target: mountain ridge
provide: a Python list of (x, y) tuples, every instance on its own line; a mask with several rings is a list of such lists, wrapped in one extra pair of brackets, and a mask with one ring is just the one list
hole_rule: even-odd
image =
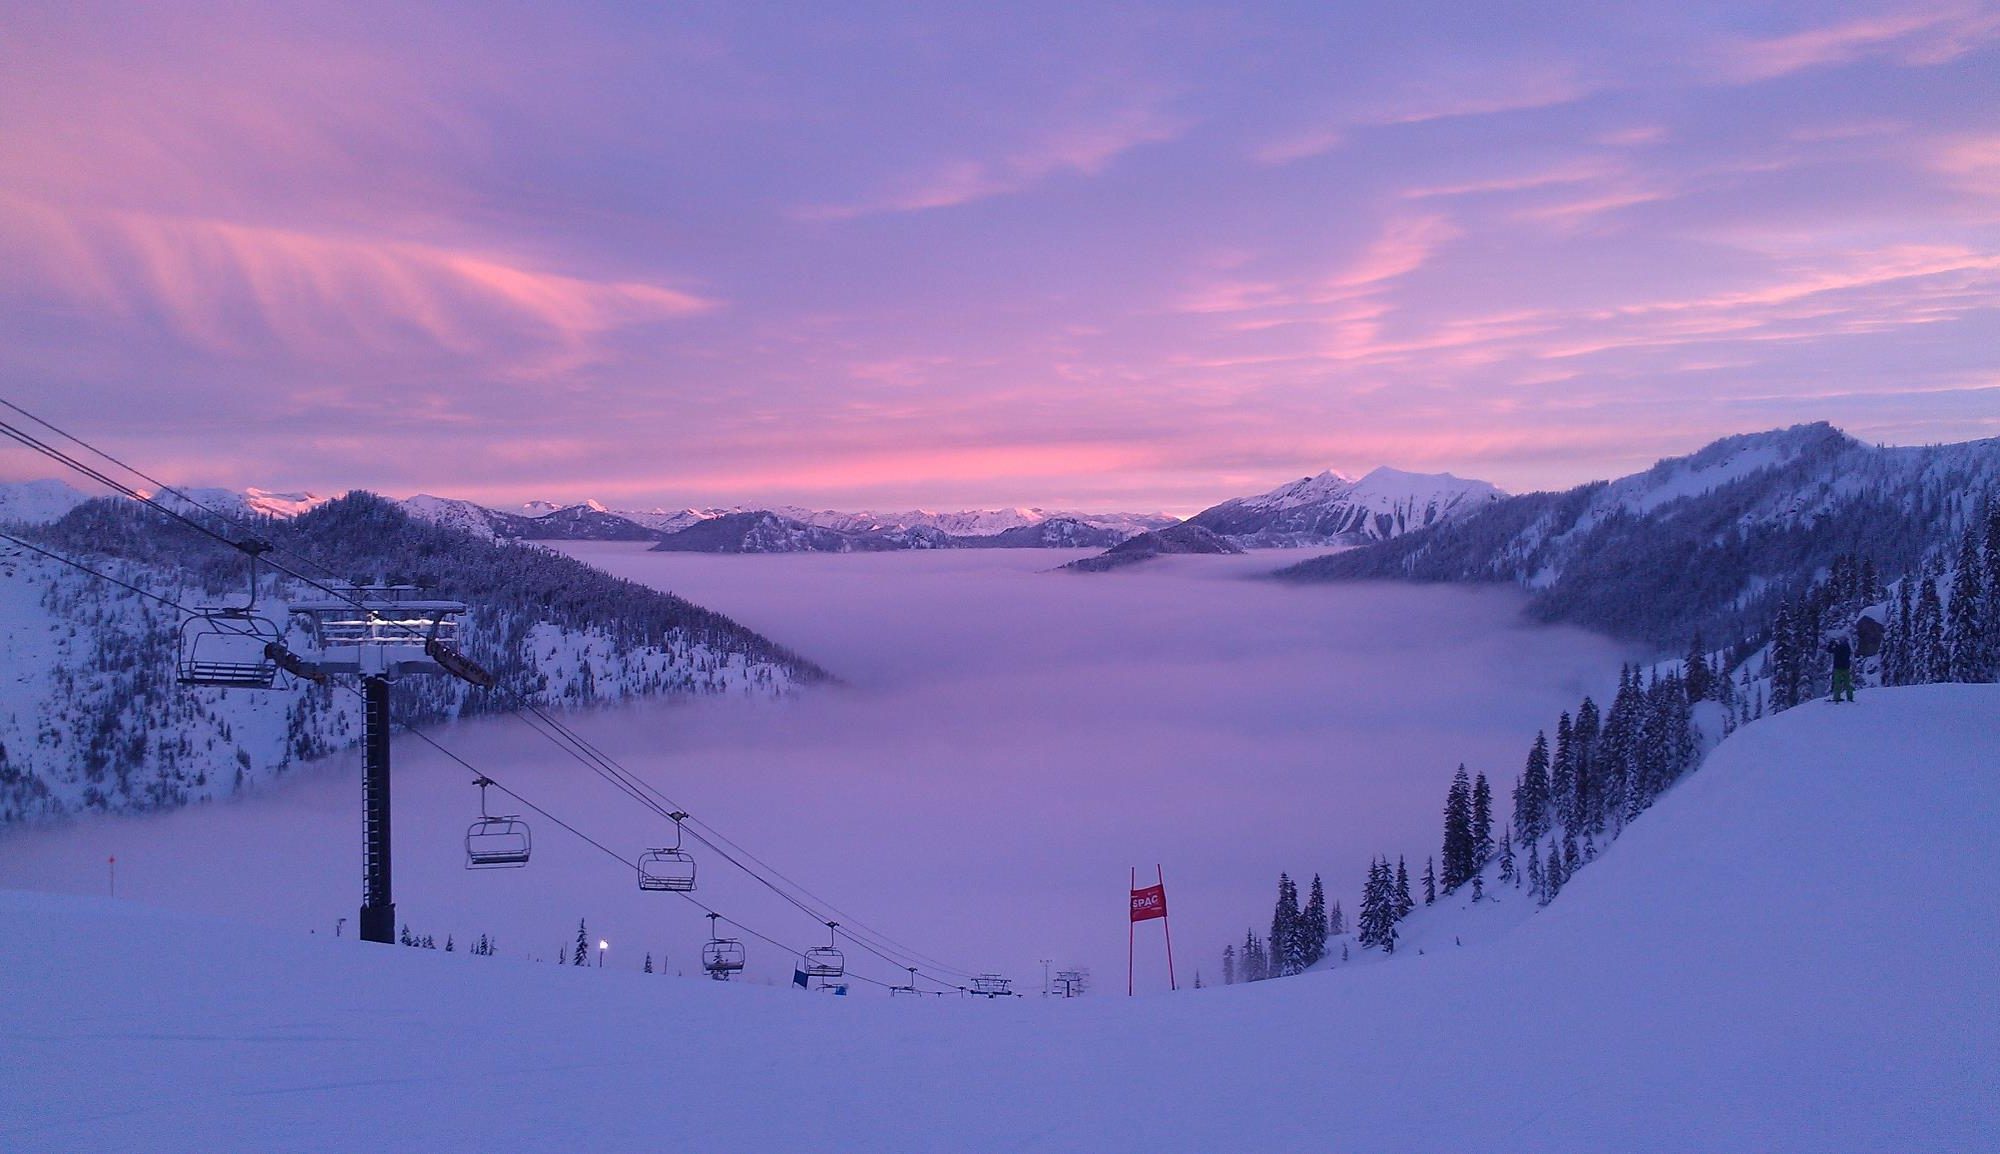
[(1587, 627), (1674, 650), (1696, 632), (1720, 641), (1759, 636), (1778, 605), (1795, 598), (1841, 553), (1868, 557), (1886, 578), (1910, 571), (1954, 545), (1981, 494), (2000, 492), (2000, 438), (1918, 448), (1869, 446), (1823, 421), (1725, 438), (1623, 478), (1503, 498), (1470, 513), (1399, 537), (1280, 569), (1275, 576), (1297, 581), (1392, 580), (1512, 584), (1528, 592), (1530, 618)]

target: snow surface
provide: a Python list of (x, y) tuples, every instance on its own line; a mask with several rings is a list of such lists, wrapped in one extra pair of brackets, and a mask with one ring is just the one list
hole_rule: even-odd
[(1854, 705), (1813, 704), (1743, 727), (1543, 910), (1490, 944), (1400, 953), (1396, 962), (1174, 996), (1005, 1001), (841, 998), (283, 935), (102, 900), (0, 893), (0, 960), (9, 984), (0, 1008), (0, 1145), (11, 1151), (677, 1149), (1146, 1151), (1291, 1150), (1988, 1150), (2000, 1132), (2000, 1008), (1991, 936), (2000, 908), (2000, 775), (2000, 686), (1929, 686), (1868, 692)]

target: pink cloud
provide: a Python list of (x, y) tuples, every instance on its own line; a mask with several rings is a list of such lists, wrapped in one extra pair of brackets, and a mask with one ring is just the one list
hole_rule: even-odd
[(1402, 195), (1407, 199), (1443, 198), (1534, 190), (1553, 186), (1591, 182), (1615, 176), (1625, 171), (1622, 165), (1603, 159), (1590, 159), (1521, 174), (1497, 176), (1484, 179), (1447, 184), (1419, 186), (1405, 190)]
[(683, 290), (651, 283), (582, 277), (543, 269), (505, 253), (356, 235), (307, 231), (151, 212), (67, 210), (13, 199), (0, 202), (0, 251), (7, 252), (14, 275), (56, 288), (75, 303), (105, 309), (128, 320), (144, 312), (159, 315), (179, 338), (209, 351), (238, 354), (267, 341), (307, 360), (340, 359), (350, 354), (408, 351), (413, 342), (458, 355), (481, 356), (507, 349), (545, 367), (588, 359), (594, 339), (615, 329), (693, 315), (717, 307), (717, 302)]
[(1780, 36), (1729, 42), (1717, 49), (1714, 62), (1720, 78), (1732, 83), (1749, 83), (1777, 78), (1808, 69), (1841, 65), (1869, 56), (1882, 55), (1906, 65), (1925, 66), (1945, 63), (2000, 38), (2000, 12), (1977, 4), (1937, 7), (1860, 18)]
[[(1935, 147), (1930, 158), (1931, 167), (1949, 178), (1955, 185), (1981, 198), (2000, 198), (2000, 135), (1953, 138)], [(1989, 215), (2000, 214), (2000, 210), (1988, 204)]]
[(1097, 121), (1075, 123), (1023, 149), (990, 159), (955, 158), (907, 180), (884, 195), (858, 203), (808, 206), (793, 213), (806, 220), (842, 220), (879, 214), (917, 212), (954, 207), (994, 197), (1016, 194), (1063, 174), (1090, 176), (1103, 172), (1116, 158), (1140, 146), (1173, 140), (1185, 130), (1185, 123), (1150, 106), (1134, 106)]
[(1455, 74), (1449, 81), (1413, 85), (1393, 99), (1350, 112), (1331, 114), (1320, 123), (1308, 124), (1251, 148), (1251, 158), (1263, 165), (1280, 166), (1327, 153), (1344, 144), (1355, 129), (1420, 124), (1442, 120), (1532, 111), (1569, 103), (1586, 96), (1588, 89), (1562, 69), (1543, 68), (1521, 73), (1478, 79)]
[(1439, 213), (1395, 217), (1386, 222), (1381, 233), (1353, 263), (1325, 282), (1330, 294), (1336, 298), (1367, 291), (1418, 270), (1444, 245), (1461, 235), (1461, 230), (1448, 218)]

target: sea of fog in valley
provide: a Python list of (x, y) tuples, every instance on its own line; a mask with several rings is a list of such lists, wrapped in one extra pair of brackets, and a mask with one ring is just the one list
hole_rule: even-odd
[[(1268, 923), (1278, 871), (1321, 875), (1350, 913), (1372, 854), (1407, 854), (1414, 877), (1438, 840), (1445, 787), (1459, 762), (1489, 774), (1502, 801), (1534, 734), (1586, 692), (1604, 696), (1626, 651), (1586, 632), (1525, 625), (1512, 591), (1376, 585), (1292, 585), (1256, 579), (1293, 555), (1165, 558), (1131, 571), (1089, 576), (1048, 571), (1078, 554), (1031, 550), (760, 556), (648, 553), (642, 544), (574, 543), (568, 553), (723, 612), (816, 660), (841, 680), (788, 701), (651, 702), (566, 715), (583, 736), (742, 845), (859, 921), (960, 970), (999, 970), (1038, 990), (1043, 964), (1090, 967), (1102, 992), (1122, 988), (1127, 870), (1165, 868), (1179, 978), (1217, 981), (1221, 947)], [(285, 933), (352, 934), (360, 883), (359, 752), (301, 767), (245, 798), (144, 818), (97, 818), (0, 836), (0, 886), (103, 894), (115, 855), (117, 897), (253, 921)], [(478, 805), (467, 771), (417, 741), (395, 742), (395, 888), (402, 921), (440, 942), (493, 934), (504, 956), (547, 960), (574, 940), (579, 918), (609, 944), (608, 965), (637, 968), (646, 954), (693, 975), (708, 923), (676, 896), (639, 892), (628, 869), (547, 821), (535, 820), (534, 862), (523, 870), (465, 871), (461, 838)], [(443, 745), (626, 857), (666, 836), (654, 819), (515, 720), (495, 719), (432, 731)], [(825, 932), (711, 855), (701, 855), (700, 899), (795, 948), (824, 941)], [(1157, 922), (1140, 926), (1139, 988), (1165, 988)], [(749, 978), (786, 982), (794, 959), (751, 939)], [(905, 976), (850, 946), (853, 968), (888, 981)]]

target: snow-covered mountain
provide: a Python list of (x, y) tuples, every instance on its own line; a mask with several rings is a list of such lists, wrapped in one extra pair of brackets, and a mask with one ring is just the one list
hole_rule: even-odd
[(0, 483), (0, 523), (43, 524), (56, 520), (78, 505), (89, 499), (89, 495), (60, 480), (44, 479), (21, 482)]
[(811, 510), (793, 506), (779, 506), (769, 511), (806, 524), (852, 532), (924, 529), (956, 537), (989, 537), (1056, 519), (1108, 530), (1122, 538), (1138, 532), (1175, 524), (1178, 519), (1163, 513), (1095, 513), (1025, 507), (991, 510), (940, 512), (919, 509), (900, 512)]
[[(491, 540), (659, 540), (698, 526), (708, 526), (678, 539), (671, 549), (726, 552), (873, 551), (919, 548), (1103, 547), (1149, 529), (1171, 526), (1178, 520), (1166, 514), (1087, 513), (1026, 508), (941, 513), (922, 510), (891, 513), (812, 510), (796, 506), (626, 510), (590, 500), (563, 505), (531, 500), (516, 513), (461, 499), (419, 493), (398, 503), (417, 519)], [(228, 517), (258, 516), (288, 520), (331, 499), (317, 494), (199, 488), (161, 495), (169, 506), (210, 510)], [(89, 497), (58, 480), (0, 484), (0, 521), (51, 522)]]
[(924, 527), (900, 528), (841, 529), (803, 522), (770, 510), (727, 513), (698, 522), (680, 531), (663, 536), (654, 546), (654, 551), (728, 553), (873, 552), (956, 547), (960, 542), (941, 531)]
[[(173, 678), (179, 611), (6, 543), (0, 547), (0, 727), (0, 825), (95, 810), (132, 811), (164, 808), (223, 796), (359, 739), (359, 697), (330, 688), (292, 687), (263, 691), (178, 688)], [(259, 529), (292, 556), (320, 558), (347, 571), (426, 579), (473, 606), (460, 637), (467, 654), (497, 673), (503, 692), (475, 694), (451, 678), (408, 678), (396, 684), (397, 720), (411, 726), (494, 711), (518, 700), (568, 707), (647, 694), (782, 694), (825, 677), (819, 668), (722, 616), (543, 549), (520, 547), (418, 520), (394, 502), (358, 491)], [(243, 591), (240, 558), (130, 502), (99, 499), (31, 532), (53, 550), (181, 606), (220, 604)], [(315, 592), (268, 580), (264, 604)], [(292, 626), (289, 645), (309, 654), (309, 638)]]
[(1070, 562), (1060, 568), (1070, 571), (1085, 573), (1108, 572), (1144, 562), (1158, 556), (1180, 554), (1236, 554), (1244, 551), (1233, 540), (1191, 522), (1184, 522), (1165, 529), (1140, 533), (1110, 547), (1104, 553)]
[(2000, 688), (1982, 685), (1880, 690), (1854, 705), (1806, 707), (1743, 727), (1540, 912), (1511, 889), (1416, 911), (1394, 958), (1275, 981), (1149, 997), (1006, 1001), (819, 997), (787, 990), (523, 962), (518, 942), (494, 958), (381, 946), (255, 927), (94, 897), (0, 892), (0, 960), (10, 991), (0, 1002), (0, 1053), (21, 1103), (9, 1148), (53, 1151), (131, 1149), (221, 1150), (368, 1149), (386, 1132), (416, 1150), (541, 1149), (570, 1144), (736, 1150), (1419, 1150), (1880, 1152), (1989, 1150), (2000, 1125), (1991, 927), (2000, 923), (2000, 850), (1990, 826), (2000, 807)]
[(1722, 439), (1688, 456), (1663, 460), (1643, 473), (1564, 491), (1502, 498), (1423, 530), (1282, 570), (1280, 575), (1303, 580), (1384, 579), (1514, 583), (1533, 593), (1529, 612), (1540, 620), (1573, 622), (1656, 644), (1679, 648), (1697, 629), (1710, 638), (1742, 638), (1760, 633), (1779, 603), (1795, 597), (1842, 552), (1865, 557), (1889, 580), (1950, 549), (1983, 495), (2000, 494), (2000, 438), (1939, 446), (1886, 447), (1863, 444), (1824, 422)]
[(156, 496), (162, 504), (187, 510), (198, 507), (231, 517), (256, 516), (289, 519), (326, 503), (334, 497), (306, 492), (274, 492), (253, 487), (242, 490), (205, 487), (164, 491)]
[(1490, 483), (1442, 474), (1416, 474), (1381, 466), (1356, 481), (1332, 471), (1300, 479), (1259, 495), (1231, 499), (1194, 515), (1189, 522), (1230, 538), (1243, 547), (1287, 547), (1361, 544), (1386, 539), (1472, 512), (1506, 495)]

